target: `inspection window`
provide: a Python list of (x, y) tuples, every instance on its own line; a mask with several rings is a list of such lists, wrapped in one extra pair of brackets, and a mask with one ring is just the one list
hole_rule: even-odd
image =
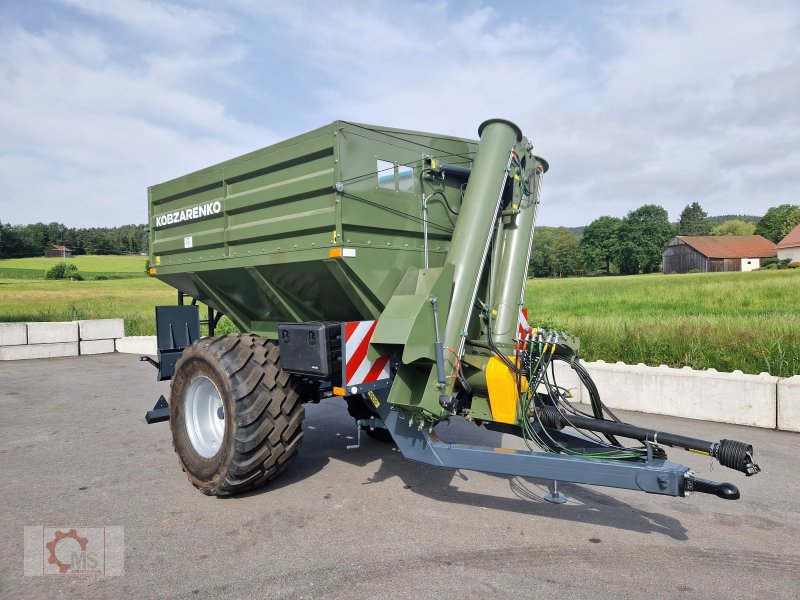
[(408, 193), (414, 193), (414, 172), (412, 167), (405, 165), (398, 165), (394, 162), (377, 159), (376, 163), (376, 167), (378, 183), (379, 188)]
[(396, 179), (395, 164), (392, 162), (379, 159), (376, 161), (377, 165), (377, 169), (378, 187), (385, 189), (396, 190)]

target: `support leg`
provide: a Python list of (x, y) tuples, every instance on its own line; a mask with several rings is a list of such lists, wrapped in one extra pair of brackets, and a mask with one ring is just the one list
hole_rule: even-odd
[(567, 498), (562, 494), (558, 491), (558, 480), (552, 480), (552, 482), (548, 484), (549, 493), (544, 496), (544, 500), (551, 503), (558, 504), (562, 504), (567, 502)]

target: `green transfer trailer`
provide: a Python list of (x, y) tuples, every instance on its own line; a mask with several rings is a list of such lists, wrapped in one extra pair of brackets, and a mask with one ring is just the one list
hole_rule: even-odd
[[(147, 417), (148, 422), (169, 420), (176, 452), (191, 482), (206, 494), (229, 494), (259, 486), (282, 472), (298, 452), (305, 404), (343, 396), (360, 432), (395, 443), (406, 458), (432, 465), (542, 478), (552, 482), (548, 500), (562, 501), (556, 481), (601, 485), (675, 496), (698, 490), (731, 500), (740, 497), (735, 485), (697, 479), (689, 468), (667, 460), (664, 446), (678, 447), (710, 455), (723, 465), (750, 475), (758, 472), (751, 445), (731, 440), (710, 442), (623, 424), (604, 405), (595, 386), (577, 358), (578, 340), (527, 322), (523, 297), (542, 179), (549, 166), (515, 124), (497, 118), (481, 123), (476, 140), (339, 121), (274, 145), (149, 188), (150, 274), (179, 290), (179, 307), (157, 307), (158, 378), (171, 381), (169, 402), (163, 396)], [(520, 436), (530, 449), (523, 451), (444, 443), (434, 433), (437, 423), (461, 417), (479, 426)], [(572, 404), (570, 392), (556, 384), (555, 364), (575, 370), (592, 403), (589, 407)], [(214, 327), (223, 313), (245, 334), (214, 336)], [(197, 302), (207, 305), (209, 336), (201, 337)]]

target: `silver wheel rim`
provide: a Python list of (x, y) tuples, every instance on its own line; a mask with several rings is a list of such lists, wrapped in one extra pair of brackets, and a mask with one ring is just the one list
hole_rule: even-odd
[(185, 418), (188, 436), (195, 451), (203, 458), (210, 458), (218, 453), (223, 441), (225, 428), (225, 416), (221, 396), (215, 384), (208, 378), (204, 376), (198, 376), (190, 385), (187, 391)]

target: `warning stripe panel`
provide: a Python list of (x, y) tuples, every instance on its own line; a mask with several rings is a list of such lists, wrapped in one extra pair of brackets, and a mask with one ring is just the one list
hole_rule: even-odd
[(354, 373), (359, 369), (366, 360), (369, 342), (372, 334), (377, 324), (376, 320), (371, 322), (363, 322), (362, 332), (356, 329), (351, 337), (346, 339), (346, 368), (348, 373)]
[(530, 326), (527, 320), (528, 314), (527, 308), (520, 308), (518, 316), (518, 335), (517, 339), (524, 340), (530, 327)]
[(358, 321), (344, 323), (345, 344), (345, 373), (344, 380), (346, 386), (358, 385), (390, 378), (390, 364), (389, 356), (380, 356), (374, 361), (368, 360), (367, 355), (370, 340), (377, 326), (377, 321)]
[(389, 368), (389, 356), (380, 356), (373, 364), (366, 377), (366, 381), (374, 381), (384, 379), (390, 377)]

